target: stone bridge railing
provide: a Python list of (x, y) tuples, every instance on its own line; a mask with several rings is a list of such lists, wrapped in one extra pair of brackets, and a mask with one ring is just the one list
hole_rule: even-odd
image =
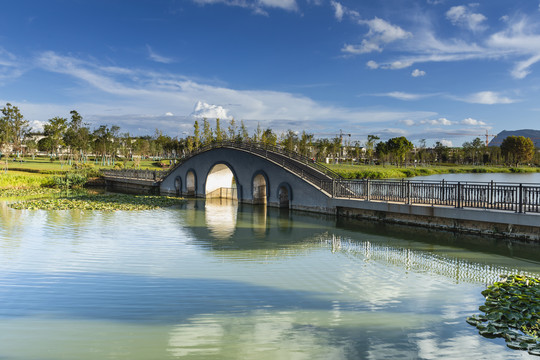
[(124, 179), (159, 182), (168, 174), (168, 171), (143, 170), (129, 169), (124, 169), (120, 170), (101, 170), (101, 172), (105, 178), (111, 178)]

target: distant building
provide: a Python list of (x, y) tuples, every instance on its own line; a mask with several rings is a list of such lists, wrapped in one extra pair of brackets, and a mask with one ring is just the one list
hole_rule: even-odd
[(495, 137), (490, 141), (488, 146), (500, 146), (506, 137), (511, 136), (523, 136), (529, 138), (533, 141), (536, 148), (540, 148), (540, 130), (524, 129), (520, 130), (516, 130), (512, 131), (504, 130)]

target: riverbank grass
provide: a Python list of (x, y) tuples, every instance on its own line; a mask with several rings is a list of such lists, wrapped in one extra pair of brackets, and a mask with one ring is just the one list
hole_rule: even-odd
[(509, 167), (487, 166), (450, 166), (409, 167), (405, 167), (374, 165), (327, 164), (326, 164), (324, 165), (343, 177), (347, 179), (384, 179), (403, 178), (419, 176), (425, 176), (441, 174), (468, 173), (513, 173), (540, 172), (540, 168), (532, 167)]

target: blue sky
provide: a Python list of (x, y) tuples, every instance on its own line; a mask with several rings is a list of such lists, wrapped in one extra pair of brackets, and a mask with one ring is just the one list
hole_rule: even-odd
[(429, 146), (437, 141), (456, 146), (483, 134), (527, 128), (540, 129), (540, 1), (530, 0), (465, 2), (448, 0), (380, 0), (371, 2), (323, 0), (47, 0), (19, 0), (3, 2), (3, 19), (0, 23), (0, 105), (9, 102), (19, 107), (25, 117), (36, 125), (56, 116), (69, 117), (69, 110), (78, 110), (93, 129), (101, 124), (116, 125), (133, 134), (153, 134), (157, 127), (172, 136), (184, 136), (192, 131), (193, 118), (200, 117), (243, 120), (252, 132), (258, 125), (279, 132), (289, 129), (313, 133), (316, 137), (331, 136), (342, 131), (353, 135), (352, 140), (365, 141), (368, 134), (377, 134), (383, 139), (403, 135), (417, 144), (424, 138)]

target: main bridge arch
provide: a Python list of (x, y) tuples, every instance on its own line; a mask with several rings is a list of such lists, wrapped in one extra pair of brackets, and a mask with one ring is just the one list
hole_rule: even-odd
[(301, 164), (293, 165), (298, 167), (296, 172), (290, 170), (291, 164), (284, 164), (285, 159), (277, 159), (270, 156), (264, 156), (240, 149), (225, 147), (217, 147), (199, 153), (185, 160), (171, 171), (163, 180), (160, 185), (160, 192), (164, 194), (176, 194), (182, 196), (209, 197), (222, 197), (236, 199), (240, 202), (256, 204), (265, 204), (269, 206), (304, 209), (316, 207), (324, 208), (327, 204), (330, 195), (321, 189), (321, 186), (307, 176)]

